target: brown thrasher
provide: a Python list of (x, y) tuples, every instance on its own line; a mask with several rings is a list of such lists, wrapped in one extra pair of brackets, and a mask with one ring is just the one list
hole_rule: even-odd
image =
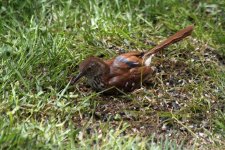
[(102, 60), (96, 57), (90, 57), (84, 60), (79, 66), (79, 73), (76, 78), (72, 79), (71, 84), (73, 84), (78, 81), (81, 77), (86, 76), (88, 83), (94, 90), (99, 91), (104, 91), (104, 93), (113, 93), (117, 91), (129, 92), (140, 87), (143, 81), (144, 81), (150, 77), (153, 71), (153, 70), (150, 66), (152, 56), (159, 51), (163, 49), (171, 44), (175, 43), (190, 35), (193, 30), (193, 26), (189, 26), (179, 31), (165, 40), (155, 47), (150, 51), (146, 53), (144, 52), (130, 52), (122, 54), (112, 59), (108, 60)]

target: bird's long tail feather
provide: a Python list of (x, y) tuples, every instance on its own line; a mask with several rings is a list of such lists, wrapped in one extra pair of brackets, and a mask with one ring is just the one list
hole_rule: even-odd
[(169, 37), (158, 45), (156, 46), (144, 55), (143, 59), (146, 66), (149, 66), (151, 62), (151, 60), (154, 55), (154, 54), (163, 49), (174, 43), (175, 43), (181, 40), (190, 35), (191, 35), (192, 31), (193, 31), (194, 27), (195, 26), (191, 25), (177, 32), (173, 35)]

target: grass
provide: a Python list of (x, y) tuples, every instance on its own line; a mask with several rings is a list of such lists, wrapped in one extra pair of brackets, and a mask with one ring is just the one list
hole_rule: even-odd
[[(0, 68), (0, 130), (0, 149), (41, 149), (73, 149), (77, 148), (86, 149), (182, 149), (219, 149), (225, 147), (224, 139), (225, 127), (225, 92), (224, 60), (225, 56), (225, 2), (213, 0), (184, 1), (174, 0), (170, 1), (146, 0), (107, 1), (95, 0), (78, 1), (64, 0), (36, 1), (26, 0), (22, 1), (2, 0), (0, 4), (0, 55), (1, 59)], [(191, 37), (164, 50), (163, 55), (156, 56), (153, 63), (157, 70), (151, 79), (140, 90), (120, 96), (102, 96), (88, 88), (84, 82), (71, 86), (69, 82), (70, 77), (77, 75), (77, 65), (89, 55), (101, 56), (105, 59), (113, 57), (119, 53), (134, 50), (146, 51), (152, 48), (151, 43), (157, 43), (178, 30), (190, 24), (195, 24), (195, 30)]]

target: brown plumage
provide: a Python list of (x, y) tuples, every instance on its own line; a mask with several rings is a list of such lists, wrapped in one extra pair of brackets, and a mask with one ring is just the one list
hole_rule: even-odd
[(96, 57), (90, 57), (84, 60), (79, 66), (79, 73), (76, 78), (71, 81), (71, 85), (78, 81), (81, 77), (86, 76), (88, 83), (94, 90), (99, 91), (105, 91), (105, 93), (113, 93), (118, 91), (129, 92), (140, 87), (142, 82), (149, 78), (152, 74), (153, 70), (150, 66), (151, 58), (154, 54), (168, 46), (181, 40), (191, 34), (193, 30), (193, 26), (189, 26), (179, 31), (155, 47), (147, 53), (139, 52), (130, 52), (122, 54), (112, 59), (108, 60), (102, 60)]

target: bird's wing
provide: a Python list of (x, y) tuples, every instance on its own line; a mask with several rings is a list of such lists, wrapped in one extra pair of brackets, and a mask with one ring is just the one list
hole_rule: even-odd
[(141, 83), (152, 74), (153, 70), (150, 67), (144, 66), (140, 67), (134, 68), (131, 69), (127, 72), (123, 74), (116, 76), (112, 77), (109, 81), (109, 83), (108, 83), (110, 87), (116, 87), (125, 91), (131, 91), (135, 89), (140, 87)]
[(128, 53), (122, 54), (118, 56), (114, 59), (113, 64), (112, 62), (113, 67), (123, 69), (129, 69), (142, 66), (142, 59), (143, 53), (141, 52), (130, 52)]

